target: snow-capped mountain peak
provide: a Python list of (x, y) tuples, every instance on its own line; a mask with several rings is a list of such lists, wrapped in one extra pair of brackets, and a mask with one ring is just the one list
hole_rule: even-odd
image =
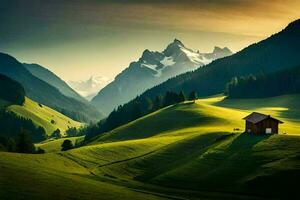
[(170, 67), (177, 68), (179, 69), (172, 69), (175, 71), (179, 71), (182, 73), (186, 71), (192, 70), (198, 67), (208, 64), (214, 60), (218, 58), (227, 56), (233, 54), (226, 46), (225, 48), (215, 47), (212, 53), (200, 53), (199, 51), (195, 51), (186, 47), (180, 40), (176, 39), (171, 43), (167, 47), (163, 52), (151, 51), (147, 49), (144, 51), (139, 61), (141, 68), (145, 68), (151, 71), (155, 77), (159, 77), (164, 74), (164, 70), (171, 71)]
[(201, 53), (188, 48), (179, 40), (175, 38), (162, 52), (145, 50), (139, 60), (134, 62), (130, 63), (129, 67), (124, 70), (119, 74), (116, 77), (112, 82), (105, 87), (93, 98), (92, 103), (101, 106), (106, 113), (108, 113), (118, 106), (132, 99), (143, 92), (143, 91), (163, 82), (170, 78), (183, 73), (197, 69), (197, 68), (209, 63), (218, 58), (230, 55), (232, 54), (226, 51), (227, 47), (223, 49), (219, 48), (215, 48), (214, 52), (210, 53)]
[(90, 78), (86, 80), (76, 81), (68, 81), (68, 84), (76, 91), (84, 97), (89, 100), (95, 96), (98, 92), (101, 89), (107, 84), (111, 81), (109, 78), (101, 76), (91, 76)]

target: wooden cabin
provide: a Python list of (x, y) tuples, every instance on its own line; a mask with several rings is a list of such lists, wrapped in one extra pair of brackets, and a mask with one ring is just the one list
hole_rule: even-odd
[(260, 134), (277, 134), (279, 130), (278, 126), (283, 123), (283, 122), (277, 119), (270, 116), (271, 115), (266, 115), (261, 113), (255, 112), (252, 113), (244, 118), (242, 118), (246, 121), (245, 126), (245, 132), (249, 133)]

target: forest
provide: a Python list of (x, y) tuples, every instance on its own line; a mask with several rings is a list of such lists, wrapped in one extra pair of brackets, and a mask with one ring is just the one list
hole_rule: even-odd
[(274, 73), (266, 75), (265, 74), (255, 75), (257, 76), (251, 75), (238, 77), (234, 77), (227, 85), (225, 90), (225, 94), (230, 98), (255, 98), (270, 97), (288, 94), (294, 94), (300, 92), (300, 79), (299, 81), (300, 73), (300, 66), (284, 70)]
[(15, 81), (4, 75), (0, 74), (0, 99), (4, 100), (10, 103), (18, 105), (22, 105), (24, 103), (25, 99), (25, 91), (21, 84)]

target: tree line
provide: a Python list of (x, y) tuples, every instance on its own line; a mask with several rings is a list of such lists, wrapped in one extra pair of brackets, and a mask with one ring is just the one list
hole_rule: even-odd
[(28, 153), (32, 154), (41, 153), (45, 153), (45, 151), (43, 149), (39, 148), (36, 149), (33, 142), (32, 143), (31, 137), (27, 130), (26, 129), (22, 129), (20, 133), (15, 137), (7, 137), (9, 136), (0, 135), (0, 151), (12, 152), (23, 153)]
[(4, 110), (0, 110), (0, 135), (6, 136), (9, 137), (14, 137), (18, 136), (24, 129), (30, 135), (34, 143), (35, 142), (39, 142), (45, 140), (47, 137), (47, 135), (44, 128), (40, 126), (36, 126), (32, 121), (32, 120), (19, 116), (12, 112)]
[(266, 74), (255, 75), (257, 76), (251, 75), (238, 77), (234, 77), (226, 86), (225, 93), (229, 98), (256, 98), (277, 96), (287, 94), (300, 93), (300, 66), (292, 68), (270, 74), (264, 75)]
[(265, 40), (250, 46), (230, 56), (216, 60), (207, 65), (200, 67), (194, 71), (181, 74), (145, 91), (141, 96), (153, 98), (158, 94), (164, 94), (166, 91), (171, 90), (177, 92), (182, 90), (188, 93), (194, 90), (202, 96), (209, 96), (223, 93), (226, 85), (233, 77), (247, 76), (247, 75), (252, 74), (257, 75), (262, 73), (267, 74), (271, 73), (291, 67), (296, 66), (300, 64), (299, 53), (300, 40), (298, 27), (290, 27), (277, 34), (275, 34)]
[(100, 134), (114, 129), (120, 126), (135, 120), (150, 113), (167, 106), (178, 103), (183, 102), (186, 100), (193, 100), (197, 99), (197, 93), (194, 91), (190, 93), (187, 98), (183, 91), (178, 93), (170, 91), (166, 91), (165, 95), (158, 95), (154, 98), (144, 97), (139, 96), (127, 103), (123, 105), (121, 105), (110, 113), (107, 118), (102, 120), (95, 124), (92, 124), (81, 129), (79, 131), (81, 135), (86, 135), (85, 142), (96, 136)]

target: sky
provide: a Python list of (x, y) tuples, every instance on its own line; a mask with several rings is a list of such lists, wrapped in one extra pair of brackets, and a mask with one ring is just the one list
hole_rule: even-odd
[(0, 51), (10, 54), (22, 62), (37, 63), (48, 68), (65, 80), (84, 80), (92, 76), (103, 76), (112, 79), (133, 61), (137, 60), (145, 49), (161, 51), (176, 38), (180, 40), (189, 48), (203, 52), (211, 52), (215, 46), (228, 47), (235, 52), (253, 43), (261, 40), (281, 30), (290, 22), (299, 18), (300, 0), (163, 0), (59, 0), (17, 0), (1, 0), (0, 7)]

